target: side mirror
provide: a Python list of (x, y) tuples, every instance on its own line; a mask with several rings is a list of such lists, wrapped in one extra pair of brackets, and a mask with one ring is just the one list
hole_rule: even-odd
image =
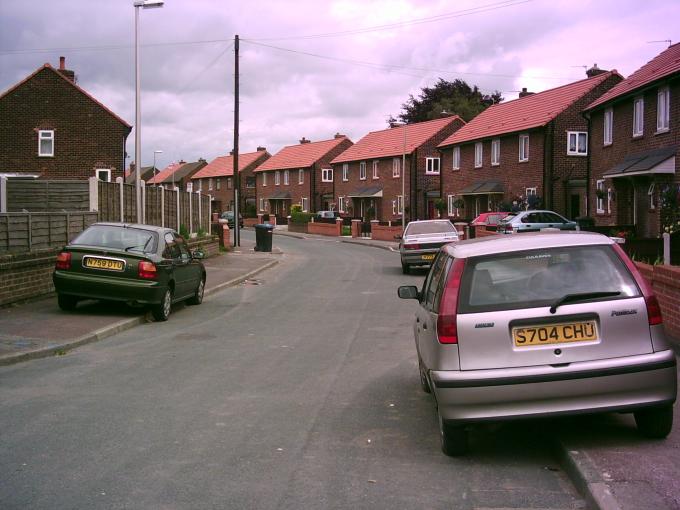
[(420, 295), (417, 286), (400, 286), (398, 289), (398, 294), (399, 298), (404, 299), (420, 299)]
[(192, 259), (195, 259), (200, 260), (205, 258), (205, 256), (204, 252), (200, 249), (195, 249), (197, 250), (193, 250), (191, 254)]

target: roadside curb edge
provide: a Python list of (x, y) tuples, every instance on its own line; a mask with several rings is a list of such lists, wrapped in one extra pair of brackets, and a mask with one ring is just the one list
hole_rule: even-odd
[(226, 288), (237, 285), (241, 283), (249, 278), (258, 274), (270, 268), (279, 263), (279, 260), (272, 260), (253, 270), (238, 277), (205, 290), (204, 292), (204, 296), (209, 296), (218, 292)]

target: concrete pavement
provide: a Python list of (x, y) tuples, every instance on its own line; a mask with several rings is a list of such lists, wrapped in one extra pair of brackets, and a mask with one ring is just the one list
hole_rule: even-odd
[[(94, 301), (81, 302), (74, 312), (64, 312), (58, 308), (55, 295), (34, 302), (0, 309), (0, 366), (37, 358), (62, 354), (81, 345), (100, 340), (143, 323), (153, 321), (148, 310), (141, 308), (133, 308), (121, 303), (105, 303)], [(207, 273), (205, 297), (226, 287), (235, 285), (276, 264), (282, 253), (276, 247), (272, 253), (253, 252), (254, 241), (242, 240), (240, 249), (215, 256), (204, 261)], [(176, 319), (174, 313), (186, 305), (179, 304), (174, 306), (170, 320)]]

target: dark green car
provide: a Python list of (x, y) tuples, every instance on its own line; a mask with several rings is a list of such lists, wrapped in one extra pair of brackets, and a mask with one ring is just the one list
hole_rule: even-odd
[(73, 310), (80, 299), (99, 299), (125, 302), (132, 305), (150, 306), (154, 318), (159, 321), (167, 320), (173, 303), (184, 300), (196, 305), (202, 302), (206, 277), (205, 267), (200, 260), (204, 256), (200, 251), (190, 252), (185, 240), (171, 229), (146, 225), (115, 223), (96, 223), (77, 236), (57, 257), (53, 278), (60, 308), (64, 310)]

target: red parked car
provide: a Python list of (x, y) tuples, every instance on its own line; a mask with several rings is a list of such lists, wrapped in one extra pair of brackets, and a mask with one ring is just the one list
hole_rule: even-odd
[(486, 212), (482, 213), (472, 221), (471, 226), (497, 226), (501, 219), (505, 218), (509, 213), (507, 212)]

